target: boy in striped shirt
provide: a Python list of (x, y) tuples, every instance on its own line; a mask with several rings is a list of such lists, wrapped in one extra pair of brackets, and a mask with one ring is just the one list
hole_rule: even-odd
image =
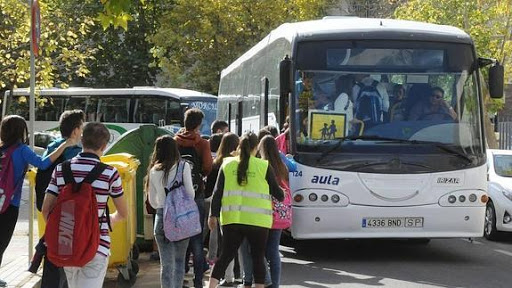
[[(118, 172), (115, 167), (108, 166), (96, 180), (92, 182), (92, 186), (96, 195), (100, 228), (100, 242), (96, 256), (88, 263), (82, 267), (64, 267), (68, 284), (70, 288), (78, 288), (83, 287), (98, 288), (102, 287), (108, 264), (108, 258), (110, 254), (110, 240), (108, 222), (106, 217), (109, 217), (112, 224), (121, 220), (127, 216), (127, 206), (124, 198), (121, 179)], [(82, 152), (75, 157), (71, 159), (71, 169), (76, 183), (82, 182), (87, 175), (100, 161), (100, 156), (102, 156), (110, 138), (110, 134), (108, 130), (102, 123), (90, 122), (84, 126), (82, 137), (82, 144), (83, 148)], [(49, 214), (55, 205), (58, 197), (65, 184), (62, 171), (62, 165), (59, 164), (54, 171), (49, 185), (47, 189), (42, 209), (43, 216), (47, 219)], [(109, 215), (105, 215), (105, 210), (109, 196), (112, 198), (117, 211)]]

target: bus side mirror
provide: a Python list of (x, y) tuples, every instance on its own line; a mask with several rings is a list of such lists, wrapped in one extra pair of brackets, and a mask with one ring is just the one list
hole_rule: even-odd
[(287, 54), (284, 59), (280, 62), (280, 92), (281, 96), (285, 96), (286, 97), (291, 91), (291, 61)]
[(504, 89), (504, 67), (498, 62), (497, 61), (494, 65), (489, 68), (489, 89), (490, 97), (493, 98), (501, 98), (503, 97)]

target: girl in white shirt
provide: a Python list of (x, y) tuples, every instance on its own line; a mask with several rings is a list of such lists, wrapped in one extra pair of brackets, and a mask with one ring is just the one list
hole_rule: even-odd
[[(180, 155), (176, 141), (169, 134), (156, 139), (154, 148), (148, 168), (146, 187), (149, 201), (152, 207), (156, 209), (154, 233), (160, 255), (161, 269), (160, 275), (161, 279), (161, 287), (182, 288), (185, 271), (185, 256), (188, 245), (189, 239), (172, 242), (166, 239), (163, 228), (163, 211), (166, 196), (164, 187), (168, 187), (175, 177), (177, 170), (177, 165), (180, 159)], [(194, 197), (194, 192), (190, 165), (186, 161), (183, 170), (183, 183), (188, 194)]]

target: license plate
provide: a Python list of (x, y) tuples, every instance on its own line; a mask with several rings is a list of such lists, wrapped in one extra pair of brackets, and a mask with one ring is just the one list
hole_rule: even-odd
[(423, 228), (424, 217), (380, 217), (378, 218), (362, 218), (362, 228)]

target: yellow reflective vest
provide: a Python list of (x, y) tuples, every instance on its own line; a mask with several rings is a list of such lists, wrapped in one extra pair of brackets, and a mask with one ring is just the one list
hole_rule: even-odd
[(266, 180), (266, 175), (268, 167), (268, 161), (251, 156), (249, 162), (247, 173), (247, 182), (242, 186), (237, 183), (237, 171), (240, 160), (239, 157), (232, 157), (224, 159), (222, 169), (225, 178), (223, 196), (221, 202), (221, 212), (220, 221), (221, 225), (236, 224), (243, 224), (267, 228), (271, 228), (272, 224), (272, 206), (271, 197), (269, 193), (269, 186)]

